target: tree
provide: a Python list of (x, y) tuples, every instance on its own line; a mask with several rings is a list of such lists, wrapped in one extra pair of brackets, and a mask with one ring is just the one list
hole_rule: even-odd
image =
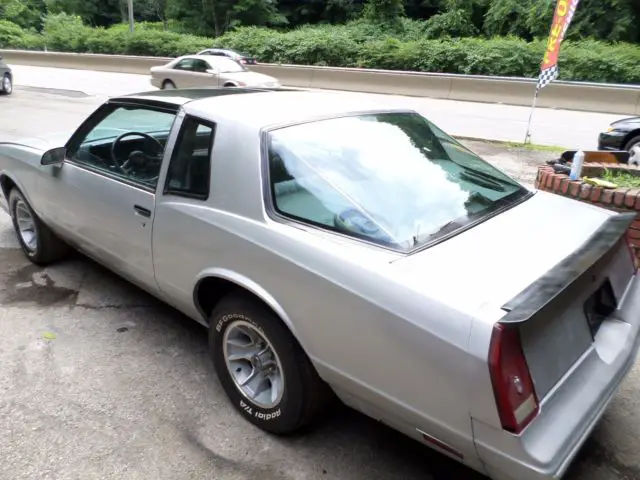
[(42, 29), (42, 17), (46, 12), (46, 6), (43, 0), (0, 0), (0, 18), (16, 24), (23, 28), (34, 28), (38, 30)]
[(182, 22), (195, 34), (220, 36), (233, 26), (245, 25), (271, 26), (286, 23), (286, 19), (278, 10), (276, 0), (172, 0), (167, 7), (167, 16)]
[(278, 5), (279, 12), (286, 18), (289, 25), (294, 26), (299, 26), (305, 24), (332, 23), (342, 23), (355, 18), (361, 14), (363, 4), (363, 0), (307, 0), (303, 2), (299, 0), (279, 0)]
[(403, 0), (367, 0), (364, 9), (364, 18), (372, 22), (390, 25), (396, 25), (400, 23), (401, 18), (405, 16)]
[(122, 9), (122, 0), (46, 0), (47, 10), (52, 13), (64, 13), (81, 17), (84, 22), (93, 26), (107, 26), (124, 21), (126, 21), (126, 2), (124, 13)]

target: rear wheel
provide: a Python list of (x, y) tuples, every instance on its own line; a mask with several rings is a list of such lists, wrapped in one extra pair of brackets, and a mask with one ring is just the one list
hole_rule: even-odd
[(244, 294), (233, 294), (221, 301), (212, 314), (209, 333), (210, 349), (216, 372), (226, 393), (234, 406), (248, 421), (268, 432), (281, 435), (293, 433), (312, 422), (324, 408), (332, 397), (329, 387), (321, 380), (310, 361), (294, 337), (275, 314), (251, 296)]
[(176, 89), (176, 87), (174, 83), (170, 80), (165, 80), (162, 85), (162, 89), (165, 90)]
[(237, 85), (233, 83), (229, 82), (228, 82), (223, 85), (225, 87), (237, 87)]
[(0, 81), (0, 93), (7, 95), (9, 95), (12, 93), (13, 89), (12, 77), (8, 74), (5, 74)]
[(69, 247), (61, 240), (44, 224), (33, 210), (20, 191), (14, 188), (9, 195), (9, 210), (12, 218), (12, 222), (20, 244), (23, 251), (29, 260), (35, 264), (41, 265), (45, 265), (61, 259), (68, 253)]

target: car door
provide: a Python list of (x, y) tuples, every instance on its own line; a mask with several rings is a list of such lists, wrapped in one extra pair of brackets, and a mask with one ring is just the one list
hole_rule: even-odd
[(215, 69), (215, 63), (200, 59), (195, 59), (193, 65), (192, 81), (194, 87), (217, 87), (219, 83), (219, 76), (210, 72)]
[(68, 143), (65, 161), (62, 166), (45, 167), (41, 183), (42, 196), (47, 199), (45, 215), (80, 249), (128, 279), (152, 291), (156, 290), (151, 248), (151, 233), (154, 216), (156, 187), (166, 144), (177, 113), (174, 108), (135, 104), (109, 102), (95, 112), (78, 130)]
[(195, 77), (195, 66), (196, 59), (192, 58), (185, 58), (175, 64), (171, 73), (171, 77), (177, 88), (192, 88), (198, 86), (197, 77)]
[[(210, 231), (202, 217), (210, 195), (210, 188), (213, 148), (217, 129), (215, 123), (190, 115), (184, 115), (169, 164), (162, 169), (165, 171), (162, 189), (158, 189), (153, 236), (153, 255), (157, 282), (165, 299), (176, 307), (194, 318), (199, 316), (193, 301), (193, 289), (195, 277), (203, 268), (202, 245), (209, 242)], [(215, 246), (215, 239), (210, 241)]]

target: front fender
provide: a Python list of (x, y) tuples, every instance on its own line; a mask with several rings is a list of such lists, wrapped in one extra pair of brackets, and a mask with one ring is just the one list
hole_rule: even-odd
[(289, 316), (277, 300), (263, 287), (254, 281), (242, 274), (228, 269), (220, 268), (211, 268), (203, 271), (199, 274), (193, 290), (194, 302), (198, 309), (200, 314), (205, 318), (204, 312), (202, 312), (196, 298), (196, 294), (200, 284), (204, 279), (213, 277), (223, 279), (231, 282), (241, 287), (255, 295), (273, 310), (287, 326), (293, 335), (297, 337), (294, 326)]
[(9, 190), (5, 190), (5, 182), (8, 180), (13, 183), (18, 190), (22, 193), (25, 198), (33, 208), (33, 203), (30, 198), (28, 191), (24, 188), (23, 184), (13, 175), (5, 171), (0, 170), (0, 186), (2, 187), (0, 190), (0, 208), (8, 214), (10, 214), (8, 203), (9, 203)]

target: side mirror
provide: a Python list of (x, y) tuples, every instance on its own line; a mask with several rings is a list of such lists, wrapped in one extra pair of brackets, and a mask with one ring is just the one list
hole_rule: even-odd
[(213, 69), (208, 69), (207, 68), (206, 73), (214, 75), (218, 75), (218, 73), (219, 73), (217, 69), (215, 69), (211, 68)]
[(54, 165), (59, 166), (63, 164), (66, 156), (66, 147), (59, 147), (57, 148), (51, 149), (45, 152), (41, 158), (41, 165), (46, 166)]

